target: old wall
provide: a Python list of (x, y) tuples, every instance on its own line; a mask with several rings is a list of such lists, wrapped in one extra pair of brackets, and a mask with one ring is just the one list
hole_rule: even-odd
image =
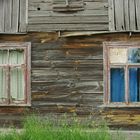
[(83, 11), (67, 12), (54, 12), (53, 9), (53, 0), (29, 0), (28, 11), (28, 31), (61, 31), (59, 30), (64, 31), (70, 30), (68, 31), (80, 30), (84, 31), (86, 30), (103, 31), (108, 30), (109, 26), (108, 13), (108, 0), (84, 0), (84, 9)]
[(99, 106), (103, 104), (103, 50), (102, 43), (105, 41), (139, 41), (140, 37), (140, 34), (135, 34), (130, 37), (127, 33), (125, 34), (115, 34), (97, 35), (76, 37), (62, 38), (58, 38), (57, 33), (30, 33), (26, 35), (0, 35), (0, 42), (32, 42), (32, 49), (31, 53), (32, 59), (31, 83), (32, 91), (32, 106), (27, 108), (28, 107), (0, 107), (0, 124), (7, 123), (12, 123), (19, 124), (20, 120), (24, 117), (24, 114), (35, 112), (39, 112), (40, 114), (55, 113), (59, 114), (64, 112), (71, 113), (76, 113), (81, 116), (85, 116), (90, 114), (95, 115), (99, 115), (107, 119), (111, 126), (139, 126), (140, 120), (140, 112), (138, 108), (133, 108), (107, 109), (99, 108)]

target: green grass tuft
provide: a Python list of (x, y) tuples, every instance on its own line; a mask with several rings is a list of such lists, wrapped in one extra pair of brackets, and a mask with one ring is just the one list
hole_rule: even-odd
[(95, 127), (89, 129), (85, 124), (83, 125), (79, 120), (75, 118), (72, 120), (66, 119), (62, 118), (55, 121), (54, 120), (49, 118), (43, 119), (39, 117), (31, 116), (26, 119), (24, 123), (24, 128), (22, 132), (20, 132), (20, 133), (13, 129), (12, 132), (6, 134), (4, 133), (2, 134), (1, 132), (0, 136), (0, 140), (111, 140), (111, 135), (109, 134), (109, 130), (106, 124), (102, 123), (98, 125)]

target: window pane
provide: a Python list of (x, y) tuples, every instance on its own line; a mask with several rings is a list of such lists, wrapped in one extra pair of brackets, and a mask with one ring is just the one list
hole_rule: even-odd
[(127, 61), (127, 49), (125, 48), (110, 48), (110, 63), (126, 63)]
[(140, 87), (139, 89), (140, 85), (140, 68), (130, 68), (129, 71), (129, 98), (130, 102), (136, 102), (140, 101)]
[(140, 48), (129, 48), (128, 53), (128, 62), (131, 63), (140, 63)]
[(9, 63), (12, 64), (23, 64), (24, 62), (24, 50), (20, 49), (22, 50), (10, 50), (9, 59)]
[(111, 68), (111, 76), (110, 74), (111, 78), (111, 82), (110, 80), (111, 85), (110, 88), (111, 88), (110, 90), (111, 98), (111, 102), (124, 102), (125, 100), (125, 89), (124, 74), (124, 69), (122, 68)]
[(7, 98), (7, 94), (6, 89), (7, 89), (6, 80), (6, 70), (4, 68), (0, 68), (0, 82), (1, 80), (0, 87), (0, 101), (2, 99), (6, 99)]
[(11, 77), (10, 85), (11, 89), (10, 92), (11, 90), (11, 95), (13, 100), (23, 100), (24, 98), (24, 85), (25, 87), (24, 78), (24, 73), (23, 69), (19, 68), (13, 68), (12, 70), (11, 68), (11, 72), (10, 79)]
[(8, 51), (6, 50), (0, 50), (0, 64), (8, 64)]

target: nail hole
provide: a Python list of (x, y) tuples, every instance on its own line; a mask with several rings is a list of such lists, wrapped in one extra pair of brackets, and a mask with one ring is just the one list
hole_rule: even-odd
[(37, 10), (40, 11), (40, 7), (38, 7)]

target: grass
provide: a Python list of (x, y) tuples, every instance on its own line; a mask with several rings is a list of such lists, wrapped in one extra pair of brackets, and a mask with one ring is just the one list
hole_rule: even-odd
[(90, 123), (91, 126), (91, 123), (94, 127), (89, 129), (88, 126), (90, 124), (82, 124), (79, 120), (75, 118), (71, 120), (67, 119), (62, 119), (62, 118), (55, 121), (54, 120), (49, 118), (43, 119), (40, 118), (40, 117), (30, 116), (32, 117), (28, 117), (24, 122), (24, 127), (23, 131), (19, 133), (14, 129), (9, 133), (1, 133), (0, 136), (0, 140), (111, 140), (111, 136), (110, 136), (108, 127), (102, 122), (101, 124), (97, 125), (95, 125), (95, 122)]

